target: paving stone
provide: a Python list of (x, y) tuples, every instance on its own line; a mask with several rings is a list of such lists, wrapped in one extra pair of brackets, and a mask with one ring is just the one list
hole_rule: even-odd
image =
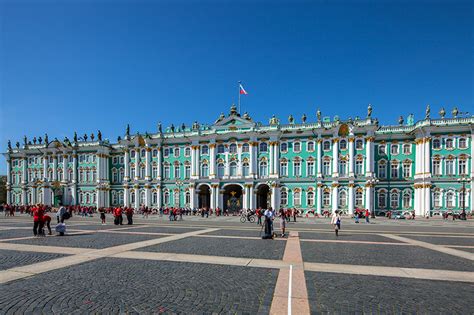
[(256, 226), (252, 229), (241, 230), (235, 229), (237, 230), (229, 229), (220, 229), (220, 230), (207, 233), (203, 234), (204, 235), (211, 235), (232, 236), (253, 237), (261, 237), (261, 233), (263, 234), (261, 227), (257, 226)]
[(309, 294), (310, 311), (314, 314), (467, 314), (472, 313), (472, 294), (474, 290), (474, 284), (468, 283), (452, 282), (373, 276), (352, 275), (329, 273), (305, 272), (306, 282)]
[[(7, 250), (0, 250), (0, 270), (4, 270), (16, 267), (32, 264), (66, 256), (62, 254), (42, 253), (30, 252), (19, 251)], [(1, 308), (0, 309), (0, 313), (2, 313)]]
[(452, 248), (454, 249), (468, 252), (473, 253), (474, 253), (474, 248)]
[(329, 240), (352, 241), (363, 241), (378, 242), (401, 243), (400, 241), (394, 240), (389, 238), (374, 234), (365, 234), (346, 232), (343, 230), (341, 230), (339, 235), (340, 236), (336, 237), (334, 232), (330, 233), (305, 232), (299, 232), (300, 239), (312, 239)]
[(323, 243), (309, 242), (301, 242), (301, 247), (304, 261), (312, 262), (361, 265), (385, 266), (414, 268), (437, 269), (455, 270), (466, 271), (472, 271), (472, 261), (454, 256), (415, 246), (372, 245), (364, 244)]
[(456, 237), (452, 237), (430, 236), (418, 236), (414, 235), (406, 236), (408, 235), (403, 235), (403, 237), (430, 243), (432, 244), (441, 245), (459, 245), (474, 246), (474, 237), (468, 238)]
[(180, 227), (157, 226), (156, 226), (155, 226), (150, 227), (136, 228), (129, 230), (132, 231), (137, 232), (158, 233), (162, 233), (181, 234), (196, 231), (202, 230), (205, 228), (199, 229), (201, 228)]
[[(68, 224), (68, 227), (72, 229), (83, 230), (92, 230), (90, 231), (99, 230), (120, 229), (124, 229), (124, 231), (128, 231), (128, 230), (132, 231), (134, 230), (136, 226), (141, 226), (144, 224), (140, 224), (128, 225), (127, 224), (121, 225), (115, 225), (111, 223), (109, 223), (105, 225), (99, 223), (97, 224), (86, 224), (88, 225), (82, 224)], [(128, 229), (126, 228), (131, 228), (129, 227), (135, 227), (132, 229)]]
[(62, 246), (67, 247), (90, 248), (99, 249), (114, 246), (137, 242), (158, 238), (164, 236), (152, 235), (136, 235), (112, 233), (92, 233), (88, 234), (74, 235), (66, 235), (63, 237), (58, 236), (42, 238), (36, 238), (23, 240), (7, 241), (11, 243), (46, 246)]
[(62, 314), (103, 313), (112, 314), (123, 313), (138, 314), (163, 313), (184, 313), (213, 314), (217, 313), (262, 314), (268, 313), (278, 273), (277, 269), (253, 268), (200, 264), (151, 261), (106, 258), (75, 266), (61, 269), (5, 284), (0, 287), (0, 302), (3, 314), (16, 314), (28, 312), (49, 314), (50, 313)]
[[(20, 238), (21, 237), (30, 237), (34, 236), (32, 226), (31, 229), (16, 229), (4, 230), (0, 230), (0, 239)], [(45, 229), (46, 233), (47, 233), (47, 228)]]
[(141, 251), (179, 253), (232, 257), (257, 258), (266, 259), (282, 259), (286, 243), (285, 241), (265, 240), (249, 240), (235, 239), (217, 238), (195, 237), (192, 237), (179, 240), (151, 246), (139, 249)]

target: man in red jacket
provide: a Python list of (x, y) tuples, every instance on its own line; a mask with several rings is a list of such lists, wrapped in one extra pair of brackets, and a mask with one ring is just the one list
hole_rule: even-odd
[(49, 214), (45, 213), (43, 217), (43, 229), (41, 230), (43, 237), (45, 234), (44, 230), (44, 226), (45, 224), (48, 230), (48, 235), (52, 235), (52, 232), (50, 224), (51, 220), (51, 216)]
[(41, 232), (43, 227), (43, 218), (44, 210), (40, 207), (42, 206), (37, 206), (33, 208), (33, 215), (34, 223), (33, 230), (34, 236), (38, 236)]

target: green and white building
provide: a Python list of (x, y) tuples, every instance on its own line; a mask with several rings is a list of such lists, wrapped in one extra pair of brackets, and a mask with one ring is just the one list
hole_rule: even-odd
[(142, 205), (153, 207), (206, 207), (236, 210), (240, 208), (275, 207), (293, 207), (320, 212), (341, 209), (351, 214), (356, 207), (372, 209), (380, 214), (389, 210), (415, 211), (417, 215), (425, 215), (430, 211), (461, 210), (464, 206), (467, 212), (474, 208), (474, 193), (472, 189), (474, 174), (473, 117), (459, 117), (455, 109), (452, 118), (446, 118), (443, 109), (440, 118), (431, 119), (428, 108), (425, 119), (415, 122), (410, 117), (405, 124), (401, 118), (399, 125), (382, 126), (373, 117), (370, 105), (367, 117), (346, 120), (322, 118), (319, 110), (314, 122), (307, 122), (305, 116), (299, 124), (290, 115), (288, 123), (282, 123), (273, 116), (267, 125), (256, 122), (246, 113), (241, 116), (233, 105), (228, 115), (223, 114), (211, 125), (201, 125), (195, 122), (191, 127), (168, 128), (164, 131), (159, 126), (157, 132), (131, 135), (127, 126), (126, 134), (113, 143), (100, 137), (96, 139), (55, 140), (45, 143), (24, 141), (4, 154), (7, 162), (7, 201), (12, 204), (32, 204), (36, 203), (97, 206), (102, 207), (123, 205), (137, 208)]

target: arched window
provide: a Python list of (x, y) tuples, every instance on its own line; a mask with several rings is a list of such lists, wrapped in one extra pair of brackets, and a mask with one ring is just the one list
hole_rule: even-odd
[(458, 147), (461, 149), (463, 149), (467, 148), (467, 143), (466, 138), (460, 138), (459, 141)]
[(221, 178), (224, 176), (225, 172), (225, 168), (223, 163), (218, 163), (217, 168), (217, 175), (220, 179)]
[(464, 158), (460, 158), (458, 162), (458, 171), (459, 175), (467, 175), (467, 171), (466, 160)]
[(437, 150), (441, 148), (441, 143), (440, 139), (434, 139), (432, 143), (432, 145), (433, 149)]
[(405, 144), (403, 144), (403, 153), (406, 155), (411, 154), (411, 144), (407, 143)]
[(185, 150), (185, 156), (188, 157), (191, 155), (191, 151), (190, 147), (186, 147)]
[(142, 149), (144, 150), (141, 150), (140, 156), (141, 158), (145, 158), (146, 154), (146, 150)]
[(133, 149), (130, 153), (131, 158), (135, 158), (135, 154), (136, 154), (134, 150)]
[(330, 205), (330, 191), (327, 190), (323, 192), (322, 198), (322, 202), (323, 208), (328, 208)]
[(346, 208), (347, 206), (347, 194), (345, 190), (341, 190), (339, 193), (338, 206), (341, 208)]
[(361, 139), (357, 139), (359, 140), (356, 140), (355, 145), (356, 150), (362, 150), (363, 148), (363, 141)]
[(157, 165), (153, 165), (152, 170), (152, 178), (155, 179), (158, 177), (158, 167)]
[(146, 195), (144, 191), (141, 191), (140, 194), (140, 202), (139, 200), (140, 205), (145, 205), (146, 203)]
[(122, 205), (124, 204), (124, 193), (122, 192), (121, 191), (118, 195), (119, 200), (119, 204)]
[(163, 168), (163, 175), (164, 179), (169, 179), (170, 177), (170, 166), (169, 164), (165, 164)]
[(153, 205), (156, 205), (158, 202), (158, 195), (157, 191), (153, 191), (152, 196), (152, 201)]
[(174, 151), (174, 157), (179, 157), (180, 155), (180, 148), (175, 148)]
[(399, 177), (399, 165), (398, 161), (393, 161), (391, 165), (391, 178), (394, 179), (398, 179)]
[(175, 164), (174, 167), (174, 177), (175, 179), (179, 179), (180, 177), (180, 166), (179, 164)]
[(208, 177), (209, 175), (209, 168), (207, 163), (203, 163), (201, 166), (201, 177)]
[(189, 179), (191, 176), (191, 166), (190, 164), (186, 164), (185, 167), (185, 179)]
[(288, 164), (286, 160), (284, 160), (280, 162), (280, 176), (288, 176)]
[(130, 194), (130, 203), (133, 204), (135, 203), (135, 193), (133, 190)]
[(301, 175), (301, 162), (300, 160), (297, 160), (293, 161), (293, 172), (295, 177), (300, 177)]
[(112, 203), (113, 205), (117, 205), (118, 203), (118, 199), (116, 191), (112, 191)]
[(322, 170), (323, 176), (329, 176), (330, 174), (330, 172), (331, 168), (330, 170), (331, 161), (329, 159), (325, 159), (323, 162), (323, 168)]
[(323, 150), (325, 151), (329, 151), (331, 149), (331, 145), (330, 141), (324, 141), (323, 144)]
[(378, 151), (379, 155), (385, 155), (386, 153), (386, 145), (384, 144), (380, 144), (378, 147)]
[(300, 152), (301, 150), (301, 143), (299, 142), (294, 142), (293, 147), (293, 151), (296, 152)]
[(454, 144), (453, 139), (449, 138), (447, 139), (446, 140), (446, 148), (448, 149), (452, 149), (454, 148)]
[(441, 206), (441, 195), (439, 191), (435, 191), (433, 194), (433, 207), (436, 208), (440, 208)]
[(175, 190), (173, 195), (174, 199), (174, 205), (175, 207), (179, 207), (180, 205), (180, 192), (179, 190)]
[(342, 150), (346, 150), (347, 148), (347, 141), (343, 139), (343, 141), (342, 139), (339, 143), (339, 149)]
[(310, 151), (314, 151), (315, 147), (314, 145), (314, 141), (308, 141), (307, 144), (307, 150)]
[(217, 153), (223, 153), (225, 152), (225, 148), (223, 144), (219, 144), (217, 147)]
[(287, 205), (288, 199), (288, 194), (286, 189), (282, 189), (280, 195), (280, 203), (283, 205)]
[(112, 181), (113, 183), (117, 183), (118, 181), (118, 173), (116, 169), (112, 169)]
[(234, 161), (230, 163), (230, 176), (237, 176), (237, 163)]
[(267, 152), (268, 150), (268, 148), (267, 143), (263, 142), (261, 143), (260, 143), (259, 147), (259, 151), (262, 152)]
[(398, 191), (392, 191), (390, 197), (390, 207), (393, 209), (398, 209), (399, 205), (399, 195)]
[(294, 206), (300, 206), (301, 204), (301, 193), (298, 189), (297, 191), (294, 191), (293, 196), (293, 200)]
[(157, 149), (153, 149), (152, 154), (153, 157), (157, 157), (158, 155), (158, 150)]
[(248, 143), (244, 143), (242, 147), (242, 152), (246, 153), (249, 152), (249, 145)]
[(363, 205), (363, 191), (360, 189), (356, 191), (355, 196), (355, 206), (358, 207), (362, 207)]
[(403, 194), (403, 208), (408, 209), (406, 208), (410, 208), (411, 204), (411, 193), (409, 191), (405, 191)]
[(381, 178), (386, 178), (386, 165), (384, 161), (380, 161), (382, 162), (379, 162), (378, 167), (378, 177)]
[(361, 159), (357, 159), (355, 162), (355, 175), (363, 175), (363, 160)]
[(455, 175), (454, 160), (452, 158), (448, 158), (446, 161), (446, 175), (451, 176)]
[(391, 154), (394, 155), (398, 155), (399, 153), (399, 145), (397, 144), (391, 144), (390, 150), (391, 148)]
[(244, 174), (241, 174), (245, 177), (249, 176), (249, 164), (248, 162), (244, 162), (242, 165), (242, 173)]
[(450, 191), (446, 195), (446, 207), (451, 209), (454, 208), (455, 205), (454, 200), (454, 193)]
[(283, 152), (287, 152), (287, 150), (288, 146), (286, 142), (284, 142), (280, 144), (280, 151)]
[(268, 175), (267, 162), (265, 161), (261, 161), (259, 165), (259, 176), (262, 177), (266, 177)]
[(189, 206), (190, 204), (191, 199), (191, 195), (189, 191), (186, 191), (185, 196), (185, 202), (186, 206)]
[(345, 160), (340, 160), (339, 163), (339, 176), (343, 177), (347, 175), (346, 169), (347, 163)]
[(229, 153), (233, 153), (233, 154), (237, 153), (237, 145), (235, 143), (231, 143), (233, 144), (230, 144), (229, 149)]
[(121, 183), (123, 182), (124, 174), (124, 170), (125, 169), (121, 168), (119, 170), (119, 175), (118, 182)]
[(164, 203), (165, 205), (169, 205), (170, 203), (170, 194), (168, 190), (165, 190), (163, 195)]
[(307, 206), (309, 207), (313, 207), (314, 205), (314, 192), (310, 191), (307, 194)]
[(209, 147), (207, 145), (203, 145), (201, 148), (201, 154), (204, 155), (208, 155), (209, 153)]
[(385, 191), (380, 191), (378, 194), (378, 207), (381, 208), (386, 208), (386, 195)]
[(140, 178), (143, 178), (141, 179), (145, 178), (146, 174), (146, 170), (144, 165), (141, 165), (140, 168)]

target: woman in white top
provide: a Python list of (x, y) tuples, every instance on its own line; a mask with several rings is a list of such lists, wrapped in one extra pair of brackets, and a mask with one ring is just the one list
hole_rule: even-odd
[(332, 216), (331, 219), (331, 223), (334, 227), (336, 236), (338, 236), (338, 232), (340, 228), (341, 221), (341, 217), (339, 213), (339, 211), (335, 211)]

